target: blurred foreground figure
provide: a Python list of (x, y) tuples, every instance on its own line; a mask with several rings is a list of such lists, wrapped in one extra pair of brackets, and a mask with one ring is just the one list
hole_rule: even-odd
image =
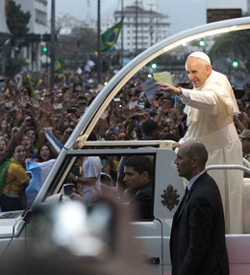
[(78, 201), (69, 201), (52, 206), (52, 205), (39, 207), (34, 211), (30, 228), (33, 233), (33, 238), (28, 240), (28, 247), (27, 252), (14, 255), (1, 266), (1, 274), (6, 275), (14, 274), (25, 275), (42, 275), (46, 274), (61, 275), (70, 275), (75, 274), (94, 275), (138, 275), (142, 274), (149, 275), (148, 268), (142, 261), (141, 254), (143, 254), (139, 245), (133, 237), (134, 235), (129, 223), (130, 219), (128, 211), (115, 201), (104, 199), (91, 206), (87, 206), (83, 203)]
[[(160, 86), (159, 90), (169, 92), (180, 97), (186, 106), (184, 111), (187, 115), (187, 123), (188, 129), (185, 135), (179, 142), (180, 144), (186, 141), (191, 140), (197, 140), (203, 143), (206, 147), (209, 153), (209, 159), (207, 165), (224, 164), (229, 164), (242, 165), (242, 150), (240, 141), (233, 120), (233, 115), (239, 111), (233, 90), (226, 76), (213, 70), (211, 64), (210, 59), (204, 52), (194, 52), (189, 55), (185, 64), (188, 75), (194, 86), (194, 90), (175, 87), (165, 83), (156, 83)], [(226, 221), (226, 233), (242, 233), (243, 228), (242, 209), (242, 196), (243, 174), (241, 171), (233, 170), (224, 170), (219, 171), (210, 171), (209, 174), (212, 175), (218, 185), (222, 199)], [(176, 148), (179, 144), (175, 144)]]
[(173, 218), (170, 241), (170, 252), (172, 267), (172, 275), (225, 275), (229, 275), (229, 267), (225, 236), (225, 226), (222, 202), (218, 188), (212, 177), (208, 175), (205, 169), (206, 162), (208, 158), (208, 153), (204, 145), (195, 141), (187, 141), (180, 146), (175, 162), (179, 176), (186, 178), (188, 181), (185, 194)]

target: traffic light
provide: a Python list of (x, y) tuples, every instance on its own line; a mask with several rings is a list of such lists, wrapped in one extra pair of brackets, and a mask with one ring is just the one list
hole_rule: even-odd
[(233, 67), (236, 68), (240, 65), (239, 64), (238, 61), (233, 61), (232, 64)]
[(157, 68), (157, 64), (156, 63), (152, 63), (151, 66), (152, 69), (156, 69)]
[(205, 46), (205, 42), (202, 38), (199, 42), (199, 46), (201, 46), (201, 47)]
[(47, 48), (46, 45), (43, 49), (44, 52), (47, 52)]

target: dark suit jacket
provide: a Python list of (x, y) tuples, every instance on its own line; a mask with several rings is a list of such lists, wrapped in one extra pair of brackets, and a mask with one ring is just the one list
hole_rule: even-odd
[(138, 190), (129, 204), (129, 208), (132, 208), (137, 210), (139, 217), (139, 219), (143, 219), (150, 220), (153, 218), (153, 184), (154, 183), (150, 182), (140, 189)]
[(228, 258), (225, 240), (225, 226), (222, 202), (218, 188), (214, 180), (205, 171), (194, 183), (182, 208), (182, 202), (176, 212), (173, 219), (170, 242), (170, 253), (172, 265), (172, 275), (229, 275), (229, 267)]

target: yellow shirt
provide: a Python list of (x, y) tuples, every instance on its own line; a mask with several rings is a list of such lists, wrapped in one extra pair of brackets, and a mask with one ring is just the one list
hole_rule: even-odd
[(8, 172), (6, 177), (5, 184), (8, 183), (3, 189), (3, 194), (18, 194), (20, 186), (25, 182), (29, 180), (29, 176), (27, 175), (26, 171), (20, 163), (12, 157), (11, 160), (11, 161), (15, 161), (17, 163), (12, 163), (9, 165)]

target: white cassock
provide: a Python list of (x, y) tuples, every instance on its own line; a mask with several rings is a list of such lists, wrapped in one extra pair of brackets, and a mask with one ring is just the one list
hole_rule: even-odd
[[(203, 86), (193, 89), (195, 90), (182, 89), (182, 100), (186, 105), (184, 111), (187, 115), (187, 123), (188, 129), (185, 135), (180, 141), (180, 144), (188, 140), (197, 140), (205, 145), (209, 153), (209, 157), (207, 165), (224, 164), (232, 164), (243, 165), (241, 144), (233, 120), (233, 115), (239, 111), (233, 90), (226, 76), (213, 70), (212, 73), (206, 81)], [(242, 207), (243, 171), (227, 170), (221, 171), (215, 170), (209, 172), (216, 181), (220, 191), (225, 213), (226, 228), (226, 232), (231, 234), (238, 233), (242, 233), (243, 228)]]

